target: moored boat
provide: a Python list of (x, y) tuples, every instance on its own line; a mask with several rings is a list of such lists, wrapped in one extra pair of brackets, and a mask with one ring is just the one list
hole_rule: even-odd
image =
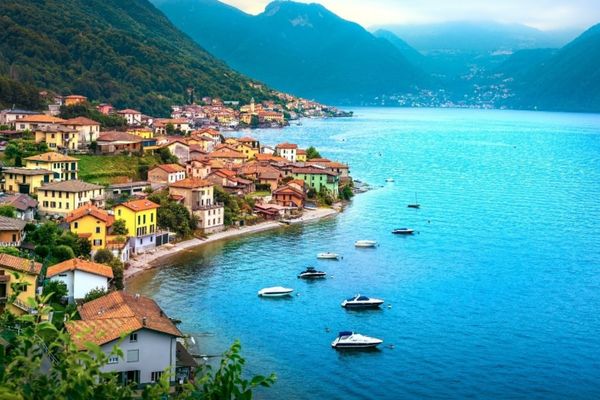
[(264, 288), (258, 291), (258, 295), (264, 297), (277, 297), (290, 296), (294, 289), (278, 286), (274, 287)]
[(385, 182), (393, 182), (395, 181), (394, 178), (390, 177), (386, 179)]
[(413, 208), (418, 209), (420, 208), (420, 204), (418, 203), (417, 194), (416, 192), (415, 195), (415, 201), (414, 203), (410, 203), (406, 206), (409, 208)]
[(383, 340), (363, 335), (349, 331), (342, 331), (344, 332), (339, 332), (338, 336), (331, 344), (332, 347), (338, 349), (352, 349), (369, 348), (373, 348), (383, 343)]
[(384, 300), (375, 298), (371, 298), (358, 294), (354, 296), (345, 300), (340, 305), (345, 308), (377, 308), (384, 303)]
[(307, 267), (305, 271), (301, 272), (298, 276), (298, 278), (309, 279), (313, 279), (324, 278), (326, 277), (326, 273), (322, 271), (318, 271), (313, 267)]
[(323, 253), (318, 253), (317, 256), (318, 259), (325, 259), (338, 260), (342, 257), (339, 254), (330, 252), (325, 252)]
[(414, 233), (414, 229), (408, 228), (397, 228), (392, 231), (393, 234), (398, 234), (409, 235)]
[(355, 242), (355, 247), (375, 247), (377, 246), (377, 242), (373, 240), (359, 240)]

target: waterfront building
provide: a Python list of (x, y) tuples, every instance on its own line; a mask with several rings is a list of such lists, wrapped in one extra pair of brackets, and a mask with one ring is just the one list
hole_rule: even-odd
[(305, 162), (307, 161), (307, 157), (306, 150), (302, 149), (298, 149), (297, 152), (297, 162)]
[(78, 179), (78, 163), (79, 159), (56, 152), (48, 152), (45, 153), (25, 158), (25, 167), (29, 169), (42, 169), (49, 170), (54, 172), (53, 181), (75, 180)]
[(143, 199), (121, 203), (114, 208), (114, 215), (115, 219), (124, 219), (127, 228), (131, 246), (133, 253), (141, 253), (150, 250), (163, 243), (162, 238), (158, 239), (159, 243), (157, 243), (157, 210), (160, 206), (152, 201)]
[(179, 198), (191, 214), (195, 215), (198, 219), (198, 223), (197, 228), (207, 233), (219, 231), (224, 228), (224, 209), (223, 204), (214, 202), (214, 184), (207, 180), (192, 178), (187, 178), (169, 185), (169, 193), (172, 197)]
[[(154, 300), (137, 294), (133, 295), (120, 291), (116, 291), (77, 307), (81, 320), (67, 322), (65, 326), (78, 348), (84, 352), (87, 341), (98, 345), (108, 357), (108, 363), (102, 367), (102, 372), (116, 373), (121, 384), (147, 384), (159, 381), (163, 373), (169, 374), (169, 381), (174, 382), (176, 378), (177, 354), (177, 338), (184, 336)], [(123, 351), (121, 356), (111, 353), (116, 345)]]
[(297, 151), (298, 147), (296, 144), (286, 143), (280, 143), (275, 148), (275, 154), (291, 162), (297, 162)]
[(47, 268), (46, 277), (52, 281), (60, 281), (66, 284), (67, 290), (68, 303), (72, 303), (76, 300), (83, 299), (91, 290), (98, 289), (108, 291), (110, 281), (114, 278), (112, 268), (106, 265), (93, 262), (77, 258), (73, 258)]
[(102, 206), (104, 199), (104, 187), (102, 186), (89, 183), (78, 180), (68, 180), (70, 181), (55, 182), (44, 185), (37, 190), (39, 206), (39, 213), (47, 215), (65, 216), (82, 206), (89, 203)]
[[(34, 312), (27, 304), (27, 299), (35, 297), (38, 277), (42, 268), (42, 264), (27, 259), (6, 254), (0, 253), (0, 313), (6, 309), (20, 316), (21, 315)], [(14, 294), (14, 288), (13, 284), (19, 284), (21, 291), (12, 304), (6, 306), (6, 300)], [(18, 277), (13, 274), (17, 273)]]
[(54, 171), (43, 169), (30, 169), (21, 167), (17, 168), (14, 168), (7, 168), (3, 169), (3, 181), (1, 185), (3, 191), (11, 193), (32, 194), (36, 193), (39, 188), (45, 184), (53, 182), (54, 178)]
[(322, 190), (326, 190), (335, 198), (337, 198), (339, 194), (339, 175), (324, 168), (308, 167), (293, 167), (290, 172), (295, 179), (299, 179), (304, 181), (307, 186), (313, 189), (318, 193)]
[(81, 237), (88, 239), (91, 243), (93, 253), (100, 249), (105, 248), (107, 241), (107, 236), (110, 228), (115, 220), (114, 216), (110, 214), (105, 210), (99, 208), (91, 204), (85, 204), (67, 215), (65, 222), (69, 224), (70, 231)]
[(294, 180), (289, 182), (289, 183), (278, 188), (272, 192), (272, 203), (287, 207), (300, 208), (300, 209), (304, 207), (306, 198), (306, 194), (304, 188), (304, 181), (300, 180)]

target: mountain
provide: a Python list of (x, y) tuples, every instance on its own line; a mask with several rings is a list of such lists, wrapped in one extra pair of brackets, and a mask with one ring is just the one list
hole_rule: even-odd
[(249, 15), (215, 0), (155, 0), (155, 4), (172, 20), (174, 24), (198, 43), (238, 71), (261, 80), (278, 89), (306, 97), (339, 104), (364, 102), (381, 95), (411, 90), (416, 85), (426, 84), (429, 78), (417, 67), (410, 63), (404, 55), (387, 40), (375, 37), (358, 24), (342, 19), (319, 4), (307, 4), (288, 1), (276, 1), (268, 5), (263, 13), (256, 16)]
[(518, 107), (551, 110), (563, 110), (593, 112), (600, 112), (600, 24), (592, 27), (548, 58), (544, 59), (536, 66), (532, 68), (527, 66), (521, 77), (515, 80), (515, 89), (518, 94), (514, 104)]
[[(259, 99), (265, 97), (264, 93), (251, 87), (249, 79), (235, 72), (202, 49), (193, 41), (174, 27), (164, 15), (146, 0), (1, 0), (0, 5), (0, 79), (27, 88), (33, 86), (64, 94), (75, 93), (85, 95), (92, 99), (110, 102), (119, 107), (136, 107), (148, 114), (166, 115), (172, 102), (184, 102), (187, 88), (192, 86), (197, 94), (247, 100), (253, 96)], [(6, 104), (10, 99), (0, 100)]]
[(409, 45), (426, 54), (433, 52), (461, 52), (490, 53), (500, 51), (514, 51), (523, 49), (544, 48), (557, 48), (563, 46), (575, 37), (578, 33), (568, 30), (547, 32), (523, 25), (517, 24), (505, 24), (493, 22), (481, 22), (456, 21), (440, 23), (419, 25), (391, 25), (374, 27), (373, 29), (384, 29), (392, 32), (405, 40)]
[(372, 33), (375, 37), (384, 39), (388, 41), (395, 47), (396, 47), (405, 58), (412, 63), (419, 66), (422, 66), (427, 63), (425, 56), (411, 46), (405, 41), (392, 32), (384, 29), (380, 29)]

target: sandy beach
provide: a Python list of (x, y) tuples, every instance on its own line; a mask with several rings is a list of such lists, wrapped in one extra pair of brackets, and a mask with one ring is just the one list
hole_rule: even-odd
[[(124, 279), (126, 280), (144, 271), (160, 266), (162, 260), (175, 254), (182, 251), (198, 247), (216, 241), (260, 232), (288, 225), (278, 221), (267, 221), (258, 224), (239, 228), (231, 228), (227, 230), (209, 235), (206, 239), (199, 239), (195, 238), (174, 244), (165, 245), (151, 252), (146, 253), (134, 256), (129, 261), (129, 266), (124, 272)], [(305, 210), (302, 217), (289, 221), (292, 224), (303, 223), (317, 220), (337, 214), (341, 210), (341, 206), (337, 206), (333, 208), (320, 208), (313, 210)]]

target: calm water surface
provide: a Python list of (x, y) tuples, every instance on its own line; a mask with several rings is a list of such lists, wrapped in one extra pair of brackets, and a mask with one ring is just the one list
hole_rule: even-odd
[[(168, 314), (183, 320), (182, 330), (196, 335), (202, 354), (220, 354), (236, 338), (242, 342), (250, 373), (277, 372), (279, 382), (272, 388), (258, 393), (264, 399), (531, 398), (600, 398), (600, 115), (460, 110), (358, 109), (353, 119), (305, 120), (302, 126), (253, 132), (263, 143), (295, 142), (303, 146), (315, 145), (325, 157), (349, 162), (352, 176), (378, 187), (356, 197), (348, 208), (336, 218), (211, 245), (172, 259), (164, 269), (151, 271), (129, 283), (128, 289), (155, 297)], [(386, 346), (375, 352), (339, 353), (329, 347), (338, 330), (353, 330), (384, 339)], [(347, 312), (338, 303), (357, 292), (384, 299), (387, 306), (377, 311)], [(255, 293), (261, 288), (276, 285), (292, 286), (299, 295), (287, 300), (259, 299)], [(308, 264), (328, 272), (333, 277), (319, 282), (302, 282), (295, 277)], [(339, 262), (316, 261), (315, 254), (322, 251), (339, 252), (345, 257)], [(381, 245), (376, 249), (354, 249), (356, 239), (376, 239)], [(389, 231), (406, 225), (419, 231), (412, 237), (395, 237)], [(406, 209), (417, 191), (422, 210)], [(387, 177), (395, 177), (395, 183), (384, 183)]]

